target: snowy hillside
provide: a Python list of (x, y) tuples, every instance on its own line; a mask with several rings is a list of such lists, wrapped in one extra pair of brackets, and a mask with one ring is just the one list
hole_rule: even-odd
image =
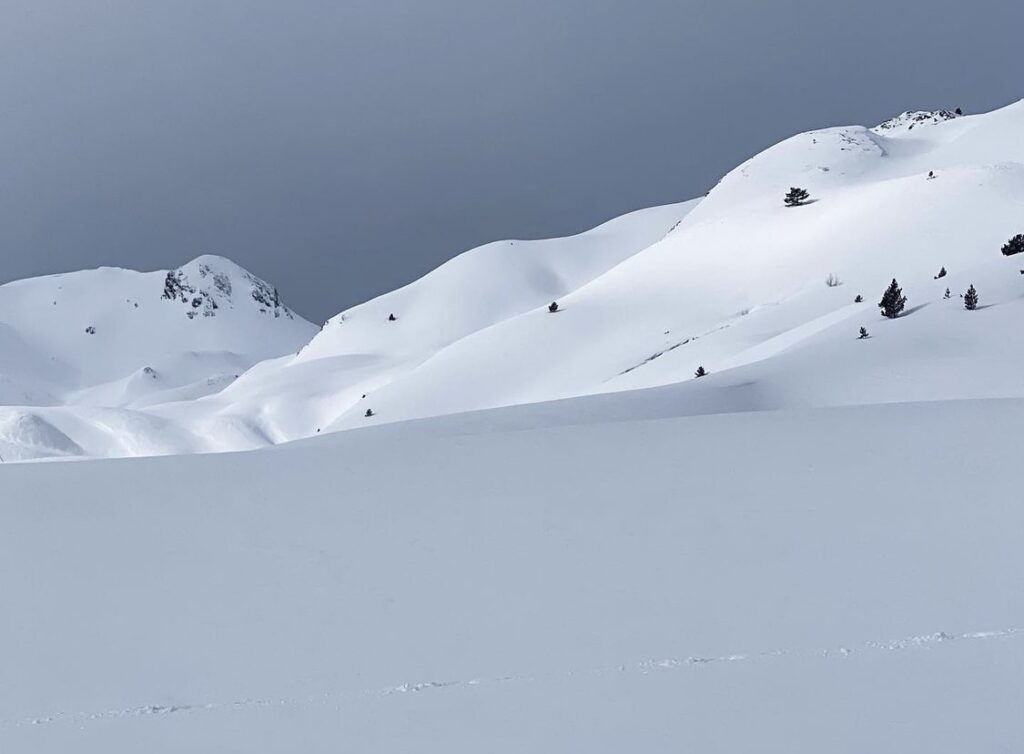
[[(18, 407), (0, 410), (0, 451), (15, 459), (54, 454), (121, 455), (243, 449), (341, 430), (416, 418), (672, 385), (671, 414), (939, 399), (1024, 396), (1024, 384), (1017, 380), (1024, 344), (1012, 335), (1024, 310), (1024, 258), (1001, 255), (1001, 247), (1024, 226), (1024, 101), (987, 114), (963, 116), (951, 111), (907, 112), (874, 128), (846, 126), (799, 134), (737, 166), (700, 200), (632, 213), (579, 236), (545, 241), (504, 241), (468, 251), (412, 284), (332, 317), (309, 343), (310, 327), (276, 308), (272, 290), (237, 270), (231, 288), (246, 289), (229, 313), (275, 339), (256, 354), (222, 346), (222, 288), (198, 259), (178, 278), (138, 276), (150, 290), (169, 286), (171, 301), (148, 294), (145, 312), (159, 312), (161, 323), (124, 334), (124, 342), (169, 327), (177, 344), (168, 363), (152, 352), (157, 343), (127, 349), (114, 343), (110, 362), (91, 358), (114, 329), (101, 315), (58, 316), (30, 331), (22, 324), (6, 340), (5, 402)], [(901, 317), (884, 320), (876, 305), (894, 277), (909, 301)], [(810, 200), (788, 207), (782, 200), (792, 186), (805, 188)], [(981, 306), (968, 312), (960, 298), (974, 284)], [(124, 294), (126, 312), (103, 309), (110, 318), (132, 313), (137, 293)], [(209, 322), (209, 341), (191, 340)], [(6, 294), (37, 280), (0, 288)], [(693, 380), (699, 366), (710, 376)]]
[[(517, 298), (506, 269), (479, 253), (466, 254), (415, 284), (340, 315), (297, 357), (259, 367), (218, 398), (222, 411), (250, 414), (252, 402), (276, 401), (271, 421), (283, 439), (312, 433), (312, 427), (342, 429), (425, 416), (687, 382), (691, 411), (929, 399), (1024, 395), (1015, 365), (1024, 360), (1024, 344), (1009, 335), (1022, 314), (1022, 262), (999, 253), (1008, 238), (1024, 229), (1024, 102), (991, 113), (964, 117), (948, 111), (907, 113), (876, 128), (840, 127), (800, 134), (752, 158), (725, 177), (702, 201), (665, 209), (668, 215), (633, 215), (630, 222), (652, 221), (644, 248), (619, 255), (619, 263), (557, 291)], [(876, 303), (895, 276), (910, 301), (903, 317), (891, 321), (880, 317)], [(800, 207), (785, 207), (782, 196), (794, 185), (806, 187), (812, 200)], [(960, 296), (974, 283), (983, 303), (977, 311), (964, 311)], [(712, 377), (693, 385), (694, 371), (702, 365)], [(306, 409), (299, 421), (288, 424), (296, 406)], [(548, 299), (558, 299), (559, 312), (548, 313)], [(872, 337), (857, 341), (862, 325)]]
[[(410, 375), (373, 392), (372, 404), (379, 421), (673, 383), (690, 379), (699, 365), (729, 381), (733, 367), (768, 361), (784, 352), (807, 351), (806, 361), (837, 371), (844, 367), (869, 375), (890, 370), (882, 355), (897, 353), (920, 372), (905, 391), (881, 385), (884, 399), (905, 400), (941, 393), (943, 397), (987, 396), (991, 381), (1012, 379), (1006, 364), (1021, 363), (1023, 345), (1008, 335), (1022, 314), (1020, 264), (999, 254), (1003, 242), (1024, 229), (1024, 103), (993, 113), (880, 134), (856, 126), (802, 134), (762, 153), (733, 171), (665, 238), (560, 300), (562, 312), (552, 317), (542, 307), (464, 339), (436, 354)], [(797, 370), (785, 375), (800, 395), (807, 389), (833, 395), (825, 404), (872, 401), (877, 395), (859, 389), (843, 392), (816, 370)], [(881, 320), (876, 305), (893, 276), (899, 279), (909, 300), (908, 316), (892, 321)], [(936, 362), (958, 362), (975, 356), (978, 376), (942, 374), (931, 369)], [(974, 282), (988, 310), (965, 313), (958, 297)], [(786, 207), (781, 200), (790, 186), (805, 186), (814, 201), (801, 207)], [(334, 426), (349, 427), (364, 423), (358, 408), (340, 416)], [(861, 325), (874, 335), (869, 343), (854, 342)], [(758, 371), (746, 370), (742, 381), (759, 383)], [(831, 273), (843, 284), (829, 288), (825, 281)], [(944, 265), (950, 274), (940, 280), (932, 279)], [(948, 285), (952, 299), (942, 299)]]

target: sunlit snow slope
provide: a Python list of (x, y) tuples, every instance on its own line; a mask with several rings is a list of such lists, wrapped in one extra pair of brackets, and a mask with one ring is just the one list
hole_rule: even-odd
[[(339, 315), (297, 356), (262, 365), (213, 400), (223, 411), (251, 415), (257, 402), (282, 438), (432, 415), (687, 382), (661, 410), (672, 413), (953, 398), (1024, 395), (1018, 367), (1024, 362), (1024, 341), (1013, 336), (1024, 313), (1023, 261), (999, 253), (1008, 238), (1024, 229), (1024, 102), (985, 115), (956, 117), (951, 113), (908, 113), (876, 128), (840, 127), (801, 134), (761, 153), (732, 171), (700, 202), (626, 219), (651, 225), (644, 248), (575, 283), (521, 296), (521, 277), (532, 272), (532, 256), (512, 273), (509, 258), (484, 248), (458, 258), (417, 283)], [(894, 276), (910, 300), (903, 317), (892, 321), (881, 318), (876, 304)], [(807, 187), (813, 200), (805, 206), (784, 207), (783, 195), (793, 185)], [(981, 308), (968, 313), (959, 298), (971, 283), (980, 291)], [(712, 375), (698, 383), (691, 378), (699, 365)], [(868, 328), (871, 338), (857, 341), (860, 326)], [(558, 299), (559, 311), (548, 313), (548, 299)], [(839, 286), (826, 286), (829, 275), (839, 278)]]

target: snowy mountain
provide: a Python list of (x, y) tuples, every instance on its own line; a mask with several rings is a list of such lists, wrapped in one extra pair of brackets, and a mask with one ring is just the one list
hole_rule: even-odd
[[(237, 270), (227, 290), (246, 289), (227, 295), (201, 260), (170, 276), (153, 273), (146, 286), (171, 295), (146, 304), (183, 332), (182, 351), (194, 325), (220, 321), (223, 295), (255, 322), (273, 322), (264, 332), (282, 335), (261, 356), (279, 355), (232, 379), (242, 368), (225, 356), (201, 378), (176, 377), (154, 397), (147, 366), (158, 373), (188, 371), (177, 361), (172, 369), (153, 354), (101, 370), (79, 354), (112, 330), (97, 316), (76, 314), (74, 329), (62, 318), (61, 339), (29, 358), (55, 325), (17, 339), (10, 363), (32, 362), (30, 374), (43, 373), (42, 358), (57, 358), (46, 379), (14, 382), (7, 403), (50, 407), (6, 409), (7, 426), (44, 423), (89, 455), (244, 449), (340, 430), (423, 417), (671, 385), (670, 414), (882, 402), (1024, 395), (1017, 375), (1024, 345), (1009, 334), (1022, 313), (1022, 262), (999, 253), (1007, 239), (1024, 230), (1024, 101), (987, 114), (963, 116), (951, 111), (908, 112), (874, 128), (848, 126), (805, 132), (766, 150), (730, 172), (703, 199), (632, 213), (579, 236), (545, 241), (504, 241), (468, 251), (412, 284), (334, 316), (301, 350), (310, 328), (277, 312), (272, 289)], [(895, 277), (909, 300), (902, 317), (882, 319), (875, 304)], [(0, 429), (0, 441), (14, 458), (45, 454), (12, 431)], [(94, 427), (112, 422), (134, 441), (111, 444)], [(54, 375), (82, 372), (89, 387), (68, 391)], [(978, 310), (965, 311), (960, 297), (973, 283), (982, 298)], [(794, 185), (807, 190), (810, 200), (790, 207), (782, 199)], [(132, 308), (137, 294), (124, 295), (125, 307)], [(699, 366), (710, 376), (693, 380)]]
[[(251, 413), (250, 405), (274, 400), (273, 422), (283, 439), (311, 434), (314, 426), (336, 429), (470, 410), (679, 383), (690, 412), (1022, 394), (1014, 366), (1024, 357), (1024, 345), (1007, 333), (1020, 314), (1022, 284), (1016, 260), (1000, 255), (1001, 244), (1023, 228), (1020, 211), (1024, 188), (1024, 102), (989, 114), (957, 118), (954, 113), (908, 114), (875, 129), (846, 126), (801, 134), (761, 153), (731, 172), (702, 200), (632, 215), (574, 240), (587, 246), (626, 224), (632, 237), (599, 273), (525, 291), (509, 273), (499, 245), (467, 253), (414, 284), (339, 315), (297, 356), (257, 368), (218, 398), (222, 410)], [(876, 303), (895, 276), (909, 299), (906, 316), (891, 321), (880, 318)], [(782, 197), (793, 184), (807, 188), (812, 200), (803, 206), (785, 207)], [(981, 293), (983, 310), (966, 312), (959, 298), (972, 282)], [(712, 375), (698, 384), (691, 379), (700, 365)], [(559, 312), (548, 313), (548, 299), (558, 299)], [(861, 325), (873, 336), (857, 342)], [(515, 269), (524, 276), (534, 273), (527, 264)]]
[(89, 444), (90, 438), (111, 437), (110, 453), (151, 452), (134, 437), (132, 426), (151, 427), (159, 435), (159, 425), (137, 409), (171, 400), (192, 399), (218, 391), (256, 363), (300, 348), (317, 329), (283, 305), (273, 287), (222, 257), (202, 256), (175, 270), (143, 273), (124, 269), (104, 268), (17, 281), (0, 287), (0, 404), (0, 453), (9, 458), (85, 453), (79, 444), (36, 413), (34, 407), (50, 407), (71, 426), (71, 433)]

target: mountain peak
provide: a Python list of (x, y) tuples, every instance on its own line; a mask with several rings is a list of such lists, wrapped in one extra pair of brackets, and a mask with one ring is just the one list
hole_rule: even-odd
[(917, 126), (933, 125), (955, 119), (963, 115), (959, 108), (953, 111), (943, 109), (931, 111), (906, 111), (897, 116), (881, 123), (872, 130), (878, 133), (888, 133), (913, 130)]
[(211, 317), (222, 307), (233, 308), (237, 302), (252, 302), (261, 313), (277, 318), (294, 319), (294, 313), (282, 303), (277, 288), (249, 272), (228, 258), (216, 255), (204, 254), (175, 269), (167, 271), (161, 296), (163, 300), (178, 301), (186, 306), (186, 315), (191, 319), (198, 316)]

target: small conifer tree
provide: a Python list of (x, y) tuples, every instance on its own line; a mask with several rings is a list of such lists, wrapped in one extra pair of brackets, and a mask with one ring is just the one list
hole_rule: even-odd
[(947, 287), (944, 294), (944, 299), (950, 299), (951, 297), (951, 292), (949, 288)]
[(902, 295), (902, 290), (894, 277), (878, 305), (883, 316), (891, 319), (897, 318), (904, 308), (906, 303), (906, 297)]
[(703, 366), (699, 366), (695, 372), (695, 377), (699, 378), (707, 375), (707, 372)]
[(947, 272), (944, 266), (943, 265), (938, 273), (934, 278), (935, 279), (939, 279), (946, 276)]
[(784, 202), (785, 206), (790, 207), (800, 206), (806, 203), (810, 196), (808, 191), (799, 187), (791, 187), (784, 198)]
[(1024, 234), (1017, 234), (1008, 240), (1001, 249), (1003, 256), (1010, 256), (1024, 252)]
[(548, 307), (549, 314), (550, 313), (555, 313), (559, 310), (559, 306), (557, 302), (551, 302), (551, 303)]
[(854, 298), (854, 303), (862, 303), (863, 301), (863, 296), (859, 294)]
[(976, 310), (978, 303), (978, 294), (972, 283), (964, 296), (964, 303), (965, 309), (973, 311)]
[(859, 334), (858, 339), (865, 339), (869, 337), (869, 333), (865, 327), (861, 326), (859, 329)]
[(369, 418), (373, 416), (374, 416), (374, 414), (373, 410), (368, 408), (365, 413), (363, 417)]

